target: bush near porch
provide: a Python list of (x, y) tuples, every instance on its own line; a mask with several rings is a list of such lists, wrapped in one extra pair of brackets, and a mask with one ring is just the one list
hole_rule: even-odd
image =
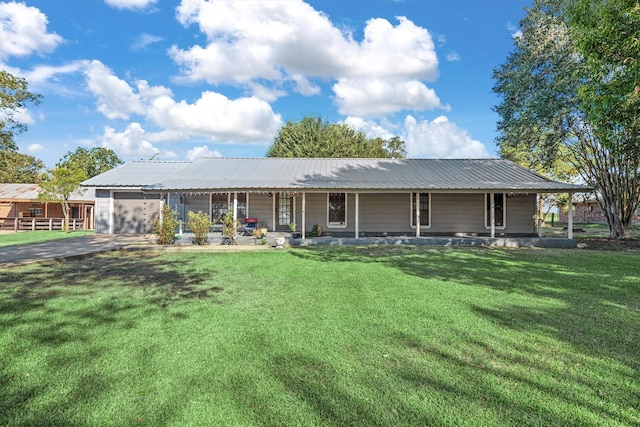
[(640, 328), (640, 268), (636, 254), (574, 250), (430, 249), (406, 247), (336, 247), (220, 254), (216, 252), (137, 253), (115, 252), (82, 260), (0, 269), (0, 331), (1, 425), (367, 425), (477, 425), (495, 426), (636, 425), (640, 423)]

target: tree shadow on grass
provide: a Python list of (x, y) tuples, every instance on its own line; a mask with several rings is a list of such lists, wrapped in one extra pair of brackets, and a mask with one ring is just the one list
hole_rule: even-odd
[[(523, 337), (540, 334), (569, 344), (583, 364), (604, 363), (610, 366), (596, 368), (604, 371), (608, 369), (621, 370), (612, 376), (630, 385), (626, 394), (629, 398), (612, 404), (621, 404), (628, 411), (637, 411), (640, 398), (640, 267), (634, 254), (611, 254), (582, 251), (550, 250), (511, 250), (478, 248), (464, 249), (425, 249), (418, 247), (369, 247), (365, 248), (312, 248), (295, 251), (295, 255), (303, 258), (338, 263), (375, 263), (397, 269), (411, 276), (475, 288), (484, 287), (504, 293), (504, 301), (496, 294), (495, 301), (474, 303), (471, 298), (466, 304), (471, 312), (511, 330), (523, 332)], [(469, 348), (486, 348), (499, 353), (502, 345), (513, 348), (509, 343), (496, 344), (496, 339), (477, 338), (473, 341), (467, 337)], [(580, 396), (563, 396), (560, 390), (561, 397), (580, 406), (582, 401)], [(586, 382), (603, 390), (611, 387), (586, 378)], [(638, 420), (622, 417), (618, 422), (634, 424)], [(451, 360), (452, 355), (441, 353), (436, 356), (443, 360)], [(536, 347), (526, 347), (520, 353), (535, 352)], [(540, 367), (540, 373), (551, 374), (546, 367)], [(414, 337), (419, 346), (424, 346), (418, 337)], [(423, 351), (433, 353), (434, 349), (424, 348)], [(562, 421), (549, 418), (551, 424)], [(535, 382), (530, 388), (537, 390)], [(460, 334), (460, 339), (465, 340), (464, 334)]]
[(628, 380), (633, 384), (640, 384), (640, 289), (640, 266), (633, 254), (610, 254), (587, 251), (557, 250), (510, 250), (479, 248), (457, 249), (424, 249), (420, 247), (381, 247), (307, 248), (294, 251), (296, 257), (324, 262), (340, 262), (374, 263), (397, 269), (408, 275), (471, 287), (484, 287), (504, 293), (506, 299), (513, 294), (532, 298), (519, 300), (523, 303), (501, 301), (498, 294), (491, 305), (468, 303), (471, 312), (511, 329), (529, 333), (540, 333), (569, 344), (582, 355), (618, 361), (636, 374)]
[[(167, 310), (181, 314), (181, 304), (196, 299), (208, 299), (218, 304), (217, 294), (224, 289), (210, 279), (216, 275), (215, 266), (208, 267), (208, 271), (147, 253), (141, 254), (120, 253), (85, 257), (76, 260), (60, 261), (0, 270), (0, 330), (5, 331), (0, 337), (5, 346), (0, 354), (0, 425), (86, 425), (82, 418), (82, 410), (90, 406), (90, 402), (100, 402), (104, 395), (113, 391), (113, 386), (122, 380), (114, 377), (109, 368), (103, 371), (95, 366), (105, 363), (112, 346), (101, 333), (133, 329), (148, 316), (158, 316), (166, 321), (180, 316), (167, 315)], [(70, 382), (58, 396), (53, 390), (60, 390), (58, 382)]]

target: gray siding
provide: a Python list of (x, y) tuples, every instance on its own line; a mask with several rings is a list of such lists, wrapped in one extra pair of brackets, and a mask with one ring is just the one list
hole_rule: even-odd
[(95, 196), (95, 233), (101, 234), (110, 233), (110, 226), (112, 219), (110, 214), (111, 210), (111, 192), (108, 190), (103, 190), (97, 189)]
[(273, 230), (273, 211), (274, 195), (270, 196), (266, 193), (251, 193), (249, 196), (249, 206), (247, 216), (249, 218), (257, 218), (259, 223), (265, 224), (269, 230)]

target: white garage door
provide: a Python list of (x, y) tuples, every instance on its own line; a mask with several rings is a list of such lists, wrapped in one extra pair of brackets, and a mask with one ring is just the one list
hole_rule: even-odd
[(160, 208), (160, 200), (158, 195), (145, 195), (141, 193), (121, 192), (117, 192), (113, 194), (114, 200), (114, 233), (119, 234), (127, 234), (134, 233), (138, 234), (153, 233), (153, 220), (159, 216)]

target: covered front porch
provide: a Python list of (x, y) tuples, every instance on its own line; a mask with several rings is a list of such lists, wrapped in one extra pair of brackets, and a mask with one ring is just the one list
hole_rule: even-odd
[[(263, 191), (242, 190), (238, 191), (211, 191), (160, 193), (161, 200), (177, 212), (182, 225), (180, 232), (188, 231), (187, 219), (189, 211), (206, 211), (214, 224), (231, 211), (235, 220), (243, 224), (247, 218), (256, 218), (260, 226), (272, 233), (290, 233), (292, 224), (303, 241), (316, 236), (309, 233), (315, 227), (322, 228), (325, 237), (360, 240), (374, 238), (456, 238), (465, 239), (476, 238), (505, 239), (542, 237), (540, 225), (537, 215), (540, 193), (492, 192), (422, 192), (418, 191), (394, 192), (296, 192), (283, 190)], [(569, 215), (567, 239), (573, 239), (573, 216)], [(572, 192), (568, 194), (571, 208)]]

